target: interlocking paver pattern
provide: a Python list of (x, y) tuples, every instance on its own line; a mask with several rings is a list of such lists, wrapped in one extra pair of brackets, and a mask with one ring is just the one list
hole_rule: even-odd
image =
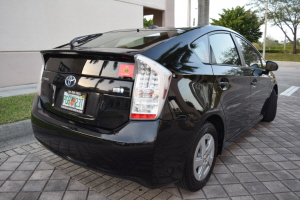
[(271, 123), (261, 122), (254, 127), (241, 137), (217, 158), (213, 174), (207, 184), (202, 190), (195, 192), (186, 191), (172, 184), (168, 186), (156, 189), (150, 189), (131, 181), (102, 174), (85, 168), (60, 158), (42, 147), (38, 142), (6, 151), (0, 153), (0, 200), (17, 199), (49, 199), (53, 200), (60, 199), (76, 199), (93, 200), (120, 199), (124, 200), (143, 199), (166, 199), (170, 200), (191, 199), (230, 199), (234, 200), (281, 199), (300, 199), (300, 99), (295, 97), (285, 97), (279, 96), (277, 118)]

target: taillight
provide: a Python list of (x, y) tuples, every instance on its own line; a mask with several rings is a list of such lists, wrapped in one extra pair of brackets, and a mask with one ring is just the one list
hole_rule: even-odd
[(40, 95), (41, 93), (41, 91), (42, 77), (44, 69), (44, 64), (41, 69), (41, 71), (37, 85), (37, 94)]
[(153, 120), (158, 118), (162, 110), (171, 81), (171, 77), (172, 73), (167, 69), (158, 63), (151, 59), (142, 55), (135, 55), (135, 61), (137, 69), (137, 73), (135, 77), (131, 108), (130, 118), (136, 120)]

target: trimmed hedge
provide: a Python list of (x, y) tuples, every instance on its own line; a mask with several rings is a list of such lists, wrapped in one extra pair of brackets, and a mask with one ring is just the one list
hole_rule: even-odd
[[(282, 50), (273, 49), (269, 50), (266, 49), (265, 52), (268, 53), (284, 53), (284, 51)], [(262, 50), (257, 50), (261, 53), (264, 51)]]

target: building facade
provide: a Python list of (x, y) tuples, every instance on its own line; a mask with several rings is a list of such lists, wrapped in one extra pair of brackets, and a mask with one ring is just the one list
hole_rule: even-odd
[[(45, 49), (49, 49), (67, 43), (73, 38), (84, 35), (109, 31), (118, 29), (139, 28), (143, 27), (143, 16), (147, 14), (154, 14), (154, 22), (160, 26), (174, 26), (174, 0), (83, 0), (28, 0), (24, 1), (18, 0), (0, 0), (0, 87), (10, 86), (23, 84), (36, 83), (40, 73), (40, 69), (42, 65), (42, 61), (38, 51)], [(14, 77), (9, 76), (13, 70)]]

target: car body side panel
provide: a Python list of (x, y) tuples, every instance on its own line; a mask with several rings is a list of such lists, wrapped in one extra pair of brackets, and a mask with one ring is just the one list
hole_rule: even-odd
[[(250, 100), (250, 82), (249, 69), (244, 67), (220, 65), (212, 65), (214, 73), (217, 77), (216, 84), (218, 89), (217, 91), (217, 97), (219, 98), (223, 108), (226, 119), (227, 128), (225, 138), (227, 140), (229, 139), (237, 133), (248, 126), (249, 122)], [(222, 89), (222, 86), (219, 86), (220, 82), (228, 82), (228, 87)]]
[[(225, 118), (221, 104), (216, 92), (219, 89), (215, 83), (217, 78), (213, 73), (211, 65), (203, 64), (191, 49), (189, 45), (196, 39), (206, 33), (199, 28), (198, 29), (192, 30), (185, 34), (185, 38), (178, 36), (161, 44), (158, 46), (143, 53), (145, 55), (155, 60), (170, 70), (173, 74), (170, 88), (168, 98), (169, 103), (175, 119), (185, 119), (185, 121), (181, 121), (180, 124), (190, 124), (192, 132), (197, 133), (192, 127), (198, 127), (207, 119), (211, 116), (214, 115), (220, 116), (224, 124), (226, 130)], [(164, 169), (165, 174), (163, 178), (167, 178), (168, 167), (161, 165)], [(177, 163), (178, 168), (183, 166), (181, 164)], [(186, 160), (186, 156), (182, 156), (182, 160)], [(171, 135), (175, 134), (176, 131), (172, 131)], [(211, 31), (216, 31), (216, 29), (212, 29)], [(195, 135), (194, 133), (191, 137)]]
[(249, 71), (249, 75), (251, 76), (250, 83), (251, 87), (250, 88), (251, 98), (250, 96), (251, 104), (249, 114), (249, 123), (255, 122), (258, 116), (262, 114), (262, 109), (266, 100), (270, 96), (269, 89), (271, 82), (267, 74), (265, 69), (266, 63), (260, 54), (252, 44), (244, 39), (240, 38), (242, 37), (235, 34), (231, 34), (234, 40), (240, 56), (243, 66), (247, 66)]
[(216, 108), (221, 108), (216, 105), (215, 106), (216, 100), (215, 101), (216, 93), (214, 86), (215, 76), (211, 75), (175, 75), (176, 77), (172, 79), (172, 81), (169, 92), (168, 99), (172, 108), (172, 109), (176, 116), (175, 118), (192, 118), (196, 121), (204, 114), (211, 109)]
[(170, 182), (174, 182), (180, 179), (183, 174), (186, 160), (191, 150), (190, 148), (201, 125), (211, 116), (215, 115), (219, 116), (224, 120), (224, 116), (220, 102), (216, 97), (216, 89), (214, 84), (216, 76), (212, 75), (175, 75), (172, 79), (168, 95), (168, 102), (170, 105), (175, 120), (162, 121), (156, 141), (155, 140), (153, 181), (159, 184), (164, 184)]
[(269, 90), (271, 84), (270, 77), (263, 72), (266, 72), (262, 69), (254, 69), (252, 74), (254, 75), (251, 78), (251, 111), (249, 112), (250, 118), (251, 120), (255, 120), (258, 116), (258, 115), (262, 114), (262, 110), (265, 103), (269, 96), (270, 95)]
[(195, 134), (197, 130), (198, 124), (193, 123), (189, 118), (180, 119), (169, 121), (162, 121), (157, 139), (156, 138), (155, 144), (153, 162), (153, 183), (155, 184), (162, 185), (177, 181), (181, 179), (184, 170), (186, 158), (189, 153), (190, 149), (190, 145), (194, 138)]

